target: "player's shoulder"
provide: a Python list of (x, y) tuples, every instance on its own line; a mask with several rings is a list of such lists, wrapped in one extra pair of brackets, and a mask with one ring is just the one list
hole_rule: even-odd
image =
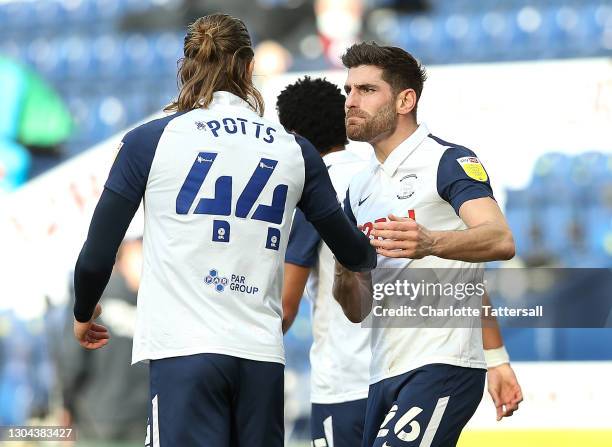
[(452, 158), (469, 157), (476, 157), (475, 152), (469, 148), (463, 145), (447, 141), (430, 133), (427, 137), (427, 140), (429, 148), (437, 151), (440, 157), (452, 159)]
[(135, 127), (126, 133), (122, 141), (125, 143), (130, 142), (136, 142), (144, 140), (147, 141), (153, 138), (159, 138), (165, 129), (172, 121), (186, 113), (187, 112), (176, 112), (169, 115), (150, 120)]
[(488, 182), (489, 178), (486, 170), (474, 151), (464, 146), (448, 142), (430, 134), (428, 138), (432, 140), (439, 146), (440, 156), (437, 170), (438, 172), (437, 179), (439, 188), (455, 180), (471, 179), (480, 182)]
[(310, 162), (315, 161), (319, 162), (321, 159), (320, 154), (309, 140), (302, 136), (298, 134), (286, 131), (281, 125), (280, 127), (285, 134), (280, 134), (286, 137), (289, 144), (294, 144), (296, 148), (299, 148), (301, 155), (305, 162)]

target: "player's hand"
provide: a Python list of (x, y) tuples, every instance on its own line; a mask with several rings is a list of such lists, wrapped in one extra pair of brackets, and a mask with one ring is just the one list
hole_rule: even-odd
[(109, 331), (105, 326), (95, 323), (94, 320), (99, 317), (102, 312), (102, 308), (100, 304), (97, 304), (92, 318), (87, 322), (80, 322), (75, 319), (74, 322), (74, 333), (75, 337), (81, 346), (91, 350), (98, 349), (106, 345), (110, 337)]
[(393, 215), (388, 215), (389, 221), (374, 223), (373, 229), (370, 234), (375, 238), (371, 240), (371, 244), (376, 248), (378, 254), (393, 258), (404, 258), (419, 259), (432, 254), (434, 242), (432, 234), (424, 227), (412, 219), (405, 217), (400, 217)]
[(505, 363), (496, 367), (489, 368), (487, 377), (488, 387), (488, 391), (492, 398), (496, 408), (497, 418), (498, 422), (504, 417), (510, 417), (518, 408), (523, 399), (522, 391), (515, 374), (509, 363)]

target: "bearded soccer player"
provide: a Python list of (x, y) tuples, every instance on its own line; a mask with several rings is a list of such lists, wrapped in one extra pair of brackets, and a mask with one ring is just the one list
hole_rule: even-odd
[[(350, 272), (338, 265), (334, 286), (334, 295), (351, 321), (362, 321), (372, 306), (372, 283), (392, 283), (403, 274), (422, 268), (444, 269), (456, 282), (482, 282), (482, 262), (509, 259), (514, 256), (514, 241), (503, 215), (494, 199), (487, 172), (474, 152), (460, 145), (448, 142), (431, 134), (424, 124), (417, 124), (417, 107), (426, 77), (424, 69), (410, 54), (400, 48), (379, 46), (374, 43), (360, 43), (348, 49), (342, 60), (348, 71), (346, 83), (346, 128), (349, 139), (371, 143), (374, 150), (369, 166), (351, 180), (343, 208), (351, 220), (369, 236), (379, 255), (378, 267), (370, 275)], [(456, 445), (461, 431), (475, 411), (482, 397), (487, 367), (483, 350), (483, 331), (478, 327), (421, 327), (403, 328), (380, 324), (372, 328), (372, 356), (370, 386), (362, 447), (385, 447), (403, 445), (407, 442), (423, 447)], [(487, 343), (486, 348), (496, 348), (494, 360), (503, 370), (493, 372), (494, 388), (492, 394), (498, 408), (498, 417), (511, 415), (521, 400), (520, 389), (503, 353), (500, 340)]]

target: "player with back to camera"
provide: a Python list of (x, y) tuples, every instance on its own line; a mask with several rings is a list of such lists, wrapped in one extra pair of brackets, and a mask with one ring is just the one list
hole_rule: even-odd
[[(372, 283), (392, 284), (408, 271), (417, 276), (419, 269), (445, 270), (447, 283), (482, 283), (482, 262), (512, 258), (514, 254), (513, 237), (493, 196), (487, 173), (475, 154), (465, 147), (447, 142), (431, 134), (424, 124), (417, 124), (417, 106), (426, 76), (423, 68), (410, 54), (400, 48), (380, 46), (374, 43), (360, 43), (349, 48), (341, 60), (349, 72), (345, 83), (347, 136), (352, 140), (369, 142), (374, 149), (369, 166), (351, 180), (346, 196), (344, 210), (352, 221), (362, 227), (379, 253), (378, 267), (371, 273), (353, 273), (337, 265), (333, 294), (351, 321), (360, 321), (370, 312), (372, 305)], [(455, 445), (463, 428), (476, 409), (482, 397), (487, 365), (483, 351), (483, 330), (479, 327), (391, 327), (386, 324), (375, 324), (372, 330), (372, 352), (371, 375), (363, 447), (385, 447), (403, 445), (407, 442), (423, 447)], [(497, 349), (495, 363), (508, 365), (493, 373), (496, 384), (491, 395), (497, 396), (498, 418), (512, 414), (522, 398), (516, 379), (502, 352)], [(500, 340), (485, 347), (502, 349)]]
[(132, 362), (150, 361), (151, 402), (146, 444), (152, 446), (279, 447), (283, 445), (283, 386), (284, 356), (281, 325), (282, 268), (293, 211), (297, 205), (331, 248), (337, 259), (350, 269), (363, 272), (376, 266), (376, 254), (365, 236), (344, 216), (321, 157), (307, 140), (284, 131), (278, 124), (262, 118), (264, 103), (252, 80), (254, 55), (248, 31), (241, 20), (219, 13), (198, 19), (188, 27), (178, 74), (180, 89), (179, 98), (166, 109), (173, 114), (139, 126), (126, 134), (90, 224), (89, 232), (75, 268), (74, 334), (82, 347), (97, 350), (108, 342), (108, 329), (93, 321), (101, 312), (98, 301), (111, 272), (117, 248), (141, 200), (144, 200), (143, 272), (138, 298)]
[[(312, 302), (312, 324), (313, 342), (310, 352), (311, 374), (311, 434), (313, 446), (351, 447), (360, 445), (362, 440), (369, 381), (370, 347), (369, 330), (349, 321), (345, 316), (340, 306), (332, 297), (334, 262), (330, 249), (321, 239), (315, 228), (307, 222), (302, 212), (296, 209), (285, 259), (285, 274), (283, 290), (283, 331), (287, 331), (295, 318), (304, 289)], [(277, 108), (280, 122), (288, 130), (295, 132), (311, 141), (322, 157), (339, 197), (344, 197), (350, 179), (368, 164), (352, 152), (344, 150), (347, 143), (344, 106), (345, 98), (338, 86), (326, 80), (305, 77), (286, 87), (277, 98)]]

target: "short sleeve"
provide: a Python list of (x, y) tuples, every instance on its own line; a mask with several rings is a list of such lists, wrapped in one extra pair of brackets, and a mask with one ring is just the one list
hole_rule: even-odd
[(296, 209), (292, 225), (285, 257), (285, 262), (305, 267), (313, 267), (316, 262), (318, 254), (318, 250), (321, 239), (315, 228), (305, 218), (304, 214), (298, 209)]
[(118, 153), (109, 174), (105, 187), (122, 196), (134, 203), (140, 203), (143, 197), (149, 174), (158, 144), (166, 126), (178, 114), (174, 114), (164, 118), (152, 121), (136, 128), (126, 134), (119, 147)]
[(454, 209), (458, 215), (460, 207), (467, 201), (474, 199), (486, 197), (494, 198), (488, 174), (475, 153), (468, 149), (463, 147), (451, 147), (446, 150), (442, 156), (439, 163), (437, 175), (437, 187), (438, 193), (442, 199), (448, 202)]
[(311, 222), (322, 219), (332, 214), (340, 208), (336, 192), (330, 179), (328, 171), (320, 155), (308, 140), (296, 135), (296, 142), (300, 145), (304, 162), (305, 177), (304, 186), (301, 198), (297, 205), (303, 212), (307, 220)]

